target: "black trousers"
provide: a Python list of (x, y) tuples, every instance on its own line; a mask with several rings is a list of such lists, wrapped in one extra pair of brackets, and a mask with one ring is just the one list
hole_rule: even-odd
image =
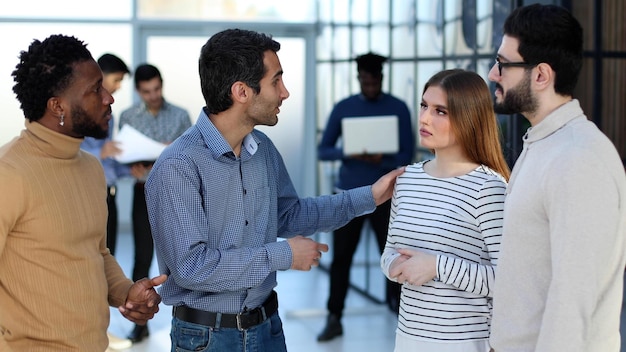
[[(327, 305), (329, 313), (334, 314), (341, 318), (345, 304), (345, 300), (350, 281), (350, 270), (354, 254), (357, 248), (361, 235), (361, 231), (366, 220), (368, 220), (375, 233), (381, 255), (386, 242), (388, 227), (391, 201), (387, 201), (376, 208), (375, 212), (354, 219), (344, 226), (334, 231), (333, 238), (333, 259), (330, 268), (330, 293)], [(391, 310), (396, 310), (399, 301), (401, 284), (386, 280), (386, 300)]]
[(154, 248), (150, 225), (148, 215), (147, 207), (144, 190), (144, 182), (137, 181), (134, 186), (132, 214), (132, 223), (134, 242), (134, 264), (132, 278), (134, 282), (148, 276), (151, 263), (153, 258)]
[(116, 202), (116, 186), (109, 186), (107, 190), (108, 191), (107, 198), (108, 213), (107, 226), (107, 238), (106, 242), (111, 254), (114, 255), (115, 250), (117, 241), (118, 225), (118, 212)]

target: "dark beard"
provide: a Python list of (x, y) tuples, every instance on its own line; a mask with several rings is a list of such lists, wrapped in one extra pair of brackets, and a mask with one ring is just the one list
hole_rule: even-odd
[(105, 139), (108, 135), (108, 128), (104, 130), (101, 126), (94, 122), (95, 119), (88, 114), (85, 110), (78, 106), (72, 106), (72, 111), (73, 133), (76, 135), (86, 137), (93, 137), (97, 139)]
[[(534, 112), (536, 109), (538, 104), (536, 100), (532, 95), (530, 89), (530, 74), (528, 73), (522, 81), (515, 87), (511, 89), (505, 94), (503, 93), (503, 100), (499, 103), (494, 101), (494, 111), (498, 114), (506, 114), (525, 113)], [(497, 88), (501, 89), (503, 88), (496, 84)]]

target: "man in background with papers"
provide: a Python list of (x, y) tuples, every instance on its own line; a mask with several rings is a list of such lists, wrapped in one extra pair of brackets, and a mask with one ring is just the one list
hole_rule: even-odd
[[(409, 109), (403, 101), (389, 94), (382, 92), (382, 65), (388, 58), (372, 53), (356, 57), (359, 84), (361, 90), (360, 94), (353, 95), (341, 101), (333, 108), (321, 141), (318, 148), (318, 159), (330, 161), (338, 160), (342, 161), (336, 186), (337, 192), (371, 184), (383, 175), (397, 167), (409, 164), (413, 158), (415, 146), (415, 139)], [(329, 313), (326, 326), (318, 337), (318, 341), (327, 341), (343, 334), (341, 319), (348, 288), (351, 263), (359, 241), (362, 228), (366, 219), (368, 219), (376, 235), (381, 254), (386, 241), (390, 207), (390, 200), (377, 207), (373, 213), (355, 218), (343, 227), (335, 231), (333, 237), (333, 259), (330, 270), (330, 294), (327, 305)], [(392, 115), (397, 116), (398, 151), (394, 153), (384, 153), (378, 150), (376, 139), (372, 139), (372, 144), (360, 154), (345, 155), (342, 147), (336, 144), (342, 135), (342, 119), (385, 116)], [(388, 280), (386, 297), (390, 310), (398, 312), (400, 286)], [(377, 138), (382, 139), (396, 137), (378, 134)]]
[[(156, 142), (166, 145), (171, 143), (191, 126), (191, 122), (188, 112), (183, 109), (165, 101), (162, 95), (162, 86), (163, 82), (160, 72), (155, 66), (148, 64), (142, 64), (136, 68), (134, 77), (136, 90), (142, 100), (122, 113), (120, 119), (120, 133), (128, 126)], [(148, 276), (154, 250), (144, 191), (144, 185), (156, 157), (145, 160), (141, 160), (131, 163), (131, 173), (136, 179), (133, 193), (132, 222), (135, 252), (134, 258), (133, 281)], [(139, 342), (149, 335), (147, 325), (136, 325), (128, 337), (132, 342)], [(125, 150), (124, 153), (133, 153), (138, 151)], [(125, 149), (129, 144), (125, 143)]]

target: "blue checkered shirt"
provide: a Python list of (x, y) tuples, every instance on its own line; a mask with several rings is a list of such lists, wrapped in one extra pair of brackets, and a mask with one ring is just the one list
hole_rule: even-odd
[(195, 125), (168, 147), (157, 160), (146, 184), (146, 194), (150, 220), (160, 272), (170, 276), (159, 290), (165, 304), (177, 306), (181, 305), (212, 312), (235, 313), (261, 306), (276, 285), (276, 271), (290, 269), (292, 262), (292, 254), (287, 241), (277, 241), (278, 237), (289, 238), (300, 234), (307, 236), (319, 231), (330, 231), (343, 225), (353, 218), (374, 211), (376, 206), (369, 185), (337, 194), (300, 199), (297, 195), (280, 154), (269, 138), (256, 129), (244, 139), (240, 157), (235, 156), (232, 149), (202, 110)]
[(187, 111), (164, 100), (161, 108), (155, 116), (147, 109), (145, 103), (141, 102), (136, 104), (121, 113), (119, 124), (120, 128), (126, 124), (128, 124), (146, 136), (154, 140), (165, 144), (169, 144), (186, 131), (191, 125), (191, 121)]

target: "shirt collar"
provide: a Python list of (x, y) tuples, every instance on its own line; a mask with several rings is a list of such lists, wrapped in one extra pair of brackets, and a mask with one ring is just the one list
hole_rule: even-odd
[(572, 100), (562, 105), (546, 116), (540, 123), (533, 127), (529, 128), (523, 138), (525, 143), (531, 143), (545, 138), (552, 134), (571, 121), (578, 118), (586, 118), (577, 99), (572, 99)]
[[(197, 120), (196, 125), (215, 160), (222, 156), (227, 156), (234, 158), (233, 150), (209, 118), (204, 109), (202, 109)], [(247, 135), (245, 137), (242, 144), (242, 153), (241, 157), (245, 160), (253, 155), (257, 152), (260, 141), (253, 131)]]
[[(169, 105), (165, 99), (166, 98), (162, 98), (162, 104), (157, 115), (162, 111), (165, 111), (169, 109)], [(139, 105), (142, 112), (148, 112), (148, 109), (146, 103), (142, 100), (141, 100)]]

